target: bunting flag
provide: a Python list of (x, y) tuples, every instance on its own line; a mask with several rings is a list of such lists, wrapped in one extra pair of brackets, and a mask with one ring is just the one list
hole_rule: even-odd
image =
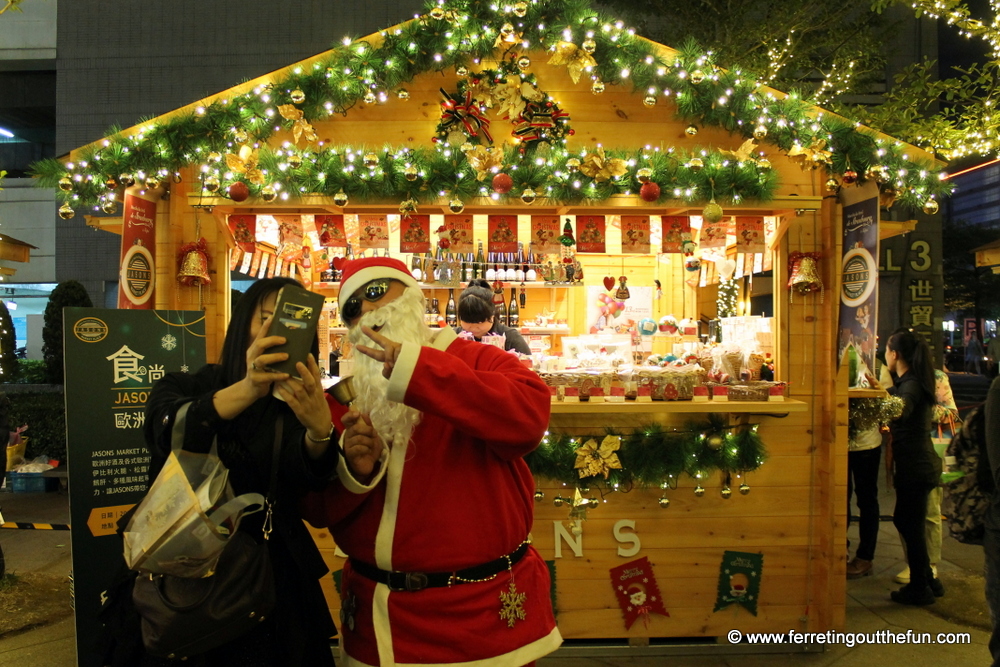
[(359, 238), (359, 247), (361, 250), (368, 249), (388, 249), (389, 245), (389, 227), (387, 215), (381, 214), (362, 214), (358, 216)]
[(517, 253), (518, 218), (516, 214), (488, 215), (488, 252)]
[(530, 251), (536, 254), (552, 254), (559, 253), (562, 246), (559, 241), (560, 231), (560, 221), (557, 215), (531, 215), (531, 240), (529, 245)]
[(244, 252), (253, 253), (255, 249), (256, 233), (256, 215), (230, 215), (228, 218), (228, 224), (231, 232), (236, 243)]
[(278, 227), (278, 234), (279, 244), (275, 254), (289, 261), (293, 261), (302, 259), (304, 232), (300, 215), (273, 215)]
[(730, 223), (729, 219), (725, 217), (714, 224), (703, 220), (703, 225), (700, 236), (699, 243), (702, 248), (725, 248), (727, 244), (727, 234)]
[(661, 249), (662, 253), (687, 253), (686, 242), (690, 243), (692, 239), (690, 220), (689, 216), (664, 216), (661, 218), (662, 226), (662, 244)]
[(343, 215), (314, 215), (314, 222), (319, 241), (320, 246), (325, 247), (333, 247), (346, 248), (347, 242)]
[(431, 251), (430, 230), (430, 215), (414, 214), (401, 220), (399, 249), (401, 253), (426, 253)]
[(751, 553), (732, 551), (725, 551), (720, 568), (716, 605), (713, 611), (718, 611), (734, 603), (744, 606), (756, 617), (757, 607), (759, 595), (763, 561), (763, 555), (759, 553)]
[(244, 252), (241, 248), (237, 247), (230, 250), (230, 258), (229, 267), (231, 272), (237, 270), (241, 263), (243, 259)]
[(606, 216), (586, 215), (581, 215), (576, 218), (577, 241), (576, 246), (579, 253), (606, 253)]
[(611, 582), (623, 616), (626, 630), (641, 618), (648, 628), (651, 612), (667, 617), (671, 616), (666, 609), (650, 563), (647, 556), (620, 566), (610, 569)]
[(739, 254), (749, 254), (760, 253), (765, 250), (764, 221), (763, 217), (750, 217), (738, 216), (736, 219), (736, 252)]
[(621, 219), (622, 241), (622, 253), (631, 254), (648, 254), (650, 250), (650, 216), (636, 216), (622, 215)]
[(450, 243), (450, 252), (455, 253), (470, 253), (474, 252), (473, 241), (473, 219), (472, 215), (444, 215), (444, 226), (448, 232)]

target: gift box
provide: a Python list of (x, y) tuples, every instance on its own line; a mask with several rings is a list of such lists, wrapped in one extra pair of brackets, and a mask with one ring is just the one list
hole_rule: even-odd
[(717, 385), (712, 388), (712, 401), (729, 401), (729, 387), (725, 385)]
[(694, 387), (693, 394), (693, 401), (698, 402), (705, 402), (709, 401), (709, 390), (707, 386), (702, 385)]
[(625, 388), (621, 386), (612, 386), (610, 390), (610, 394), (604, 398), (606, 402), (614, 402), (616, 403), (625, 401)]
[(769, 388), (768, 401), (785, 401), (785, 384), (775, 384)]

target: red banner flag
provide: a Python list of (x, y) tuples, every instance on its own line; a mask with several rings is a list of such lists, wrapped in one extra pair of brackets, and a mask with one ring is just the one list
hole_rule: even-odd
[(577, 240), (576, 247), (578, 253), (606, 253), (606, 216), (580, 215), (576, 219), (576, 230)]
[(661, 218), (662, 226), (662, 242), (661, 251), (664, 253), (683, 253), (687, 252), (685, 245), (686, 242), (691, 242), (692, 238), (690, 218), (686, 216), (664, 216)]
[(411, 215), (401, 219), (400, 232), (400, 244), (399, 248), (401, 253), (423, 253), (430, 252), (431, 247), (430, 234), (430, 215)]
[(118, 297), (118, 309), (152, 309), (154, 305), (152, 298), (154, 289), (155, 264), (152, 249), (155, 243), (155, 231), (156, 203), (139, 197), (126, 191), (123, 204), (123, 223), (120, 262), (120, 275)]
[(488, 252), (513, 253), (517, 252), (518, 219), (516, 214), (488, 215)]
[(319, 238), (320, 245), (324, 247), (335, 247), (346, 248), (347, 242), (343, 215), (315, 215), (314, 218), (315, 227)]
[(363, 250), (368, 248), (379, 249), (388, 249), (389, 245), (389, 228), (387, 215), (379, 214), (362, 214), (358, 216), (359, 236), (359, 248)]
[(237, 245), (245, 252), (251, 253), (255, 250), (256, 232), (256, 215), (230, 215), (228, 219), (228, 224)]
[(448, 231), (450, 243), (450, 252), (455, 253), (470, 253), (474, 252), (473, 241), (473, 217), (470, 215), (446, 215), (444, 218), (444, 225)]
[(636, 620), (641, 618), (648, 627), (650, 613), (654, 613), (669, 617), (650, 563), (647, 556), (620, 566), (610, 569), (611, 581), (624, 618), (625, 628), (629, 629)]
[(650, 216), (636, 216), (622, 215), (621, 219), (622, 241), (622, 253), (648, 254), (650, 250)]

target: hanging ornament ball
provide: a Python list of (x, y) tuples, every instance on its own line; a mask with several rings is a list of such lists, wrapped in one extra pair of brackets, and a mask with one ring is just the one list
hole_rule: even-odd
[(657, 105), (657, 97), (652, 94), (647, 94), (643, 100), (644, 105), (650, 107)]
[(767, 127), (762, 124), (756, 127), (753, 132), (753, 136), (757, 141), (764, 139), (767, 135), (768, 132)]
[(294, 169), (298, 169), (302, 164), (302, 158), (298, 153), (293, 153), (288, 156), (288, 164), (290, 168)]
[(517, 60), (517, 65), (519, 69), (523, 71), (528, 69), (531, 65), (531, 61), (528, 56), (522, 55)]
[(449, 202), (449, 209), (452, 213), (456, 214), (460, 214), (464, 209), (464, 204), (461, 199), (457, 198), (452, 198)]
[(939, 210), (939, 204), (933, 199), (928, 199), (922, 207), (923, 212), (928, 215), (932, 215), (936, 214)]
[(702, 212), (702, 216), (706, 222), (713, 223), (719, 222), (723, 216), (723, 208), (712, 199), (704, 208)]
[(366, 153), (363, 158), (363, 163), (365, 167), (369, 169), (373, 169), (378, 166), (379, 159), (377, 153)]
[(702, 159), (697, 157), (690, 160), (687, 165), (691, 170), (697, 173), (701, 171), (704, 167), (704, 163)]
[(146, 179), (145, 184), (147, 189), (152, 190), (156, 189), (160, 184), (159, 179), (151, 176)]
[(377, 101), (377, 97), (374, 91), (368, 89), (363, 97), (363, 102), (368, 105), (374, 105)]
[(268, 184), (261, 189), (261, 198), (266, 202), (271, 202), (275, 200), (277, 196), (277, 191), (273, 185)]
[(740, 485), (739, 490), (742, 495), (746, 495), (749, 494), (750, 490), (750, 486), (746, 483), (745, 482)]
[(412, 165), (408, 165), (404, 170), (404, 176), (407, 181), (413, 181), (417, 180), (419, 174), (417, 168)]
[(581, 45), (583, 50), (588, 54), (593, 54), (596, 49), (596, 42), (591, 38), (587, 38)]
[(300, 104), (304, 102), (306, 97), (303, 91), (299, 89), (295, 89), (290, 92), (289, 97), (291, 101), (295, 104)]
[(649, 181), (642, 184), (639, 192), (641, 199), (647, 202), (655, 202), (660, 198), (661, 192), (661, 187), (655, 182)]
[(658, 503), (660, 507), (665, 509), (669, 507), (670, 503), (670, 502), (669, 498), (665, 497), (661, 497), (658, 499)]
[(772, 166), (769, 160), (765, 158), (760, 158), (757, 162), (758, 167), (762, 170), (770, 170)]
[(831, 177), (826, 181), (825, 185), (827, 192), (834, 193), (838, 191), (840, 187), (839, 183), (836, 179)]
[(404, 101), (409, 99), (410, 95), (408, 90), (404, 88), (400, 88), (396, 94), (398, 99)]
[(534, 498), (536, 502), (543, 500), (545, 496), (544, 492), (540, 490), (536, 490), (534, 494)]
[(180, 173), (178, 172), (174, 172), (172, 176), (172, 178), (173, 182), (178, 184), (182, 182), (182, 177)]
[(117, 182), (112, 178), (107, 178), (109, 179), (105, 182), (105, 186), (107, 190), (112, 191), (117, 188)]
[(444, 9), (440, 6), (436, 6), (431, 9), (429, 13), (430, 17), (436, 20), (443, 20), (446, 14)]
[(209, 176), (204, 179), (204, 189), (208, 191), (213, 193), (217, 191), (220, 186), (220, 182), (218, 178), (214, 176)]
[(845, 184), (852, 185), (856, 183), (858, 179), (858, 173), (852, 170), (847, 170), (842, 174), (842, 179)]
[(724, 440), (722, 437), (716, 434), (711, 436), (707, 438), (707, 443), (708, 447), (714, 450), (718, 450), (722, 447)]
[(476, 147), (469, 141), (465, 141), (460, 145), (460, 149), (463, 154), (467, 153)]
[(510, 23), (505, 23), (501, 26), (500, 33), (501, 37), (507, 40), (514, 36), (515, 31), (514, 26)]
[(492, 188), (496, 193), (503, 194), (510, 192), (514, 185), (512, 177), (508, 174), (501, 172), (495, 175), (492, 180)]
[(577, 173), (581, 166), (581, 161), (576, 158), (571, 158), (566, 161), (566, 167), (570, 173)]
[(694, 490), (694, 492), (697, 497), (701, 497), (705, 495), (705, 490), (699, 483)]
[(71, 219), (75, 216), (75, 212), (68, 202), (62, 204), (58, 210), (59, 217), (66, 220)]
[(553, 505), (556, 507), (560, 507), (563, 505), (564, 499), (558, 496), (553, 500)]
[(72, 179), (68, 176), (64, 176), (58, 181), (58, 186), (61, 191), (67, 192), (71, 190), (73, 186)]
[(602, 94), (605, 90), (605, 86), (604, 82), (598, 79), (593, 82), (591, 90), (593, 94), (597, 95)]
[(522, 202), (526, 204), (530, 204), (534, 202), (536, 198), (536, 194), (534, 190), (529, 187), (522, 192), (521, 197)]
[(116, 213), (117, 209), (117, 202), (113, 199), (107, 199), (102, 203), (101, 207), (103, 212), (110, 215)]
[(643, 167), (636, 171), (636, 177), (641, 183), (645, 183), (649, 182), (652, 175), (652, 169)]
[(692, 137), (697, 135), (699, 131), (697, 126), (692, 124), (688, 126), (685, 130), (685, 134)]
[(468, 76), (469, 70), (465, 65), (456, 67), (456, 75), (463, 77)]
[(347, 195), (342, 189), (335, 194), (333, 200), (335, 205), (339, 207), (344, 207), (348, 205), (349, 200)]
[(249, 196), (249, 189), (246, 183), (242, 181), (237, 181), (228, 186), (228, 193), (230, 198), (235, 202), (244, 202)]
[(222, 159), (222, 154), (216, 151), (212, 151), (207, 154), (207, 158), (209, 162), (220, 162)]
[(239, 144), (244, 144), (248, 142), (249, 136), (247, 132), (241, 129), (237, 129), (234, 133), (234, 141)]
[(119, 175), (118, 179), (119, 183), (127, 187), (133, 186), (134, 182), (134, 177), (130, 174), (127, 173)]
[(690, 78), (691, 82), (696, 85), (702, 83), (707, 76), (700, 70), (696, 70), (690, 73)]
[(512, 10), (516, 17), (523, 18), (527, 14), (528, 8), (528, 4), (522, 0), (515, 3)]
[(731, 498), (732, 492), (732, 491), (730, 487), (726, 486), (727, 487), (722, 488), (720, 493), (721, 493), (722, 498), (727, 499)]

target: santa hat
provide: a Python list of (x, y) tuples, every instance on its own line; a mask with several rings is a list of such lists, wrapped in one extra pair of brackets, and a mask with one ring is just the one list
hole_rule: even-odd
[(419, 285), (409, 272), (405, 264), (400, 260), (388, 257), (367, 257), (346, 262), (343, 269), (338, 302), (341, 309), (348, 298), (357, 290), (372, 280), (383, 278), (388, 278), (397, 280), (409, 287), (419, 288)]

